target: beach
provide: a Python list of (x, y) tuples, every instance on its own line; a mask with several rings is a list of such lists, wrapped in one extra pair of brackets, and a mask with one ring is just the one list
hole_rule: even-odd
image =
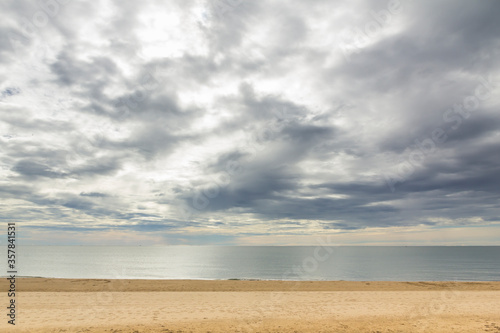
[[(0, 326), (1, 332), (253, 332), (500, 332), (500, 282), (426, 282), (278, 281), (200, 280), (129, 280), (18, 278), (16, 282), (16, 327), (7, 324), (7, 308)], [(8, 290), (8, 280), (2, 279), (2, 290)], [(3, 292), (3, 304), (8, 305), (7, 293)]]

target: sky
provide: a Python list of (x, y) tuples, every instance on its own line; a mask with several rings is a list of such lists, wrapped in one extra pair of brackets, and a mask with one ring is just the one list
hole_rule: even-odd
[(5, 222), (16, 222), (20, 244), (83, 245), (313, 245), (326, 239), (333, 245), (500, 245), (500, 2), (495, 0), (383, 1), (214, 0), (134, 1), (101, 0), (91, 1), (66, 0), (12, 1), (0, 2), (0, 219)]

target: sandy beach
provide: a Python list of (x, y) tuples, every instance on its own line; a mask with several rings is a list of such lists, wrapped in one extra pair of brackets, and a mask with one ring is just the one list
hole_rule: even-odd
[[(231, 281), (157, 280), (107, 280), (19, 278), (16, 284), (16, 329), (7, 324), (6, 307), (0, 327), (0, 332), (229, 332), (500, 332), (500, 282), (361, 282), (339, 281), (310, 282), (278, 281)], [(8, 290), (7, 279), (1, 279), (2, 290)], [(8, 304), (7, 292), (3, 292), (3, 304)]]

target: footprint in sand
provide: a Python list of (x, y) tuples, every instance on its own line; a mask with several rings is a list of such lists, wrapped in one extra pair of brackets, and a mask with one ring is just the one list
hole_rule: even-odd
[(484, 330), (487, 332), (491, 332), (500, 333), (500, 326), (499, 326), (495, 323), (491, 322), (493, 323), (487, 324), (485, 325), (486, 329)]

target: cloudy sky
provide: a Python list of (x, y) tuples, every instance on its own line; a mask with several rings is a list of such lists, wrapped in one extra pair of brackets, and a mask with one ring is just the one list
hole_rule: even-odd
[(156, 244), (313, 245), (326, 236), (332, 244), (459, 245), (500, 245), (500, 1), (369, 1), (227, 0), (123, 1), (13, 0), (0, 3), (0, 218), (17, 223), (22, 244)]

